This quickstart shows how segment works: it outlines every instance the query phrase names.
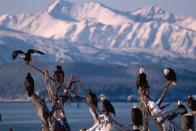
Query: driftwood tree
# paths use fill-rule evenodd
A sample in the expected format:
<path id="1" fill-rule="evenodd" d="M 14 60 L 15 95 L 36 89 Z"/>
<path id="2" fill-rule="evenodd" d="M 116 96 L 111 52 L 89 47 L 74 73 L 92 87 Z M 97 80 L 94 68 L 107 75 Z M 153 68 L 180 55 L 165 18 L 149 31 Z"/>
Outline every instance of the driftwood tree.
<path id="1" fill-rule="evenodd" d="M 82 102 L 86 103 L 89 107 L 96 111 L 98 115 L 98 122 L 95 123 L 91 128 L 87 129 L 81 129 L 81 131 L 111 131 L 111 127 L 110 130 L 105 129 L 105 126 L 108 126 L 106 125 L 109 118 L 110 120 L 109 120 L 112 124 L 112 128 L 114 124 L 115 125 L 119 128 L 118 129 L 123 127 L 124 125 L 119 122 L 112 117 L 109 116 L 108 118 L 108 114 L 107 116 L 106 113 L 101 110 L 96 106 L 92 104 L 87 101 L 86 100 L 85 98 L 78 96 L 82 101 Z"/>
<path id="2" fill-rule="evenodd" d="M 166 79 L 164 83 L 163 90 L 162 94 L 156 102 L 150 99 L 149 93 L 148 82 L 146 78 L 146 74 L 144 72 L 144 68 L 140 68 L 139 74 L 137 78 L 136 84 L 138 91 L 139 100 L 141 104 L 141 109 L 143 113 L 144 119 L 144 130 L 147 131 L 148 129 L 148 119 L 148 115 L 153 119 L 159 131 L 170 131 L 174 130 L 174 127 L 171 121 L 169 116 L 166 114 L 162 114 L 160 113 L 165 113 L 164 109 L 160 108 L 160 106 L 164 99 L 167 93 L 168 89 L 171 84 L 172 83 L 176 82 L 176 77 L 175 73 L 172 69 L 168 68 L 166 72 L 164 69 L 164 74 Z"/>
<path id="3" fill-rule="evenodd" d="M 143 120 L 144 126 L 144 128 L 138 130 L 142 130 L 147 131 L 148 129 L 148 121 L 149 119 L 153 119 L 159 131 L 174 131 L 176 127 L 177 128 L 182 131 L 185 129 L 181 129 L 178 125 L 174 123 L 173 119 L 179 114 L 183 114 L 185 112 L 179 108 L 177 108 L 169 112 L 164 110 L 164 106 L 160 107 L 160 106 L 164 99 L 168 91 L 170 85 L 173 84 L 175 85 L 176 81 L 176 76 L 174 71 L 170 68 L 168 68 L 164 69 L 164 75 L 166 79 L 164 83 L 163 90 L 162 94 L 161 95 L 157 101 L 153 101 L 150 97 L 149 92 L 149 87 L 145 72 L 144 73 L 144 68 L 141 68 L 139 72 L 140 72 L 137 78 L 136 84 L 138 91 L 139 100 L 141 104 L 141 107 L 144 118 Z M 47 108 L 46 103 L 35 93 L 34 92 L 34 82 L 29 81 L 29 80 L 26 76 L 25 86 L 27 91 L 29 95 L 32 99 L 32 103 L 36 110 L 42 122 L 43 128 L 41 129 L 46 130 L 52 130 L 56 131 L 65 130 L 69 131 L 70 129 L 69 125 L 66 120 L 66 118 L 63 114 L 63 116 L 59 116 L 63 118 L 61 122 L 57 119 L 55 118 L 55 114 L 59 114 L 58 113 L 60 109 L 55 109 L 51 111 Z M 46 84 L 49 96 L 50 96 L 52 100 L 54 105 L 55 105 L 56 101 L 57 103 L 62 102 L 61 99 L 56 99 L 55 95 L 52 92 L 48 84 L 50 79 L 54 81 L 56 80 L 54 79 L 47 74 L 47 72 L 43 72 L 43 71 L 37 68 L 30 63 L 32 59 L 30 54 L 36 53 L 43 54 L 42 52 L 35 50 L 31 49 L 26 53 L 25 53 L 21 51 L 14 51 L 12 55 L 14 60 L 16 58 L 18 54 L 20 54 L 25 55 L 23 59 L 25 63 L 26 64 L 30 66 L 34 69 L 40 72 L 45 75 L 46 79 Z M 67 88 L 64 92 L 63 96 L 59 96 L 59 97 L 64 99 L 69 100 L 73 99 L 82 102 L 84 102 L 94 110 L 101 116 L 103 116 L 103 112 L 93 105 L 88 103 L 85 98 L 78 96 L 77 92 L 78 90 L 78 85 L 76 89 L 74 87 L 72 91 L 71 88 Z M 111 119 L 112 123 L 116 124 L 119 128 L 116 130 L 123 131 L 132 130 L 132 128 L 129 128 L 134 126 L 132 123 L 124 126 L 112 118 Z M 73 79 L 70 79 L 72 82 L 77 83 L 76 80 L 72 81 Z M 63 113 L 63 107 L 60 114 L 62 115 Z M 191 113 L 187 113 L 189 114 L 184 115 L 185 117 Z M 56 113 L 55 112 L 55 110 L 59 110 Z M 194 126 L 190 127 L 194 129 Z M 195 121 L 191 121 L 190 123 Z M 184 120 L 187 121 L 187 119 Z M 191 119 L 192 120 L 192 116 Z"/>
<path id="4" fill-rule="evenodd" d="M 164 74 L 166 79 L 164 83 L 163 90 L 162 94 L 161 95 L 156 102 L 150 98 L 149 89 L 149 87 L 145 72 L 144 73 L 144 68 L 140 68 L 139 73 L 136 80 L 136 85 L 138 92 L 139 99 L 143 116 L 143 128 L 133 129 L 133 127 L 138 127 L 133 124 L 135 123 L 130 123 L 117 129 L 117 131 L 129 131 L 131 130 L 136 131 L 140 130 L 141 131 L 147 131 L 148 129 L 148 121 L 151 119 L 153 119 L 159 131 L 174 131 L 175 129 L 175 127 L 181 130 L 181 128 L 173 122 L 173 119 L 181 112 L 177 109 L 176 108 L 170 111 L 165 111 L 164 108 L 171 104 L 167 104 L 161 107 L 160 106 L 164 99 L 167 93 L 168 89 L 171 84 L 176 82 L 176 77 L 174 73 L 176 72 L 172 71 L 172 75 L 170 71 L 170 70 L 165 73 L 164 71 Z"/>

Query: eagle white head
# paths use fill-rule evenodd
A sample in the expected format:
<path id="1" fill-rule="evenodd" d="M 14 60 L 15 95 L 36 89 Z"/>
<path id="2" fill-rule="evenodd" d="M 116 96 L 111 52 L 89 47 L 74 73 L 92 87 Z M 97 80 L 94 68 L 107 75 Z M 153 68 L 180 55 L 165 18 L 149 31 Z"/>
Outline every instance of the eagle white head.
<path id="1" fill-rule="evenodd" d="M 166 77 L 169 73 L 170 72 L 169 69 L 165 68 L 167 69 L 164 69 L 164 74 Z"/>
<path id="2" fill-rule="evenodd" d="M 134 103 L 133 102 L 132 108 L 138 108 L 136 104 Z"/>
<path id="3" fill-rule="evenodd" d="M 140 75 L 141 74 L 145 72 L 144 68 L 140 68 L 139 71 Z"/>
<path id="4" fill-rule="evenodd" d="M 181 103 L 180 99 L 179 101 L 178 99 L 177 105 L 179 106 Z"/>
<path id="5" fill-rule="evenodd" d="M 106 96 L 102 94 L 100 96 L 100 100 L 102 101 L 106 99 Z"/>

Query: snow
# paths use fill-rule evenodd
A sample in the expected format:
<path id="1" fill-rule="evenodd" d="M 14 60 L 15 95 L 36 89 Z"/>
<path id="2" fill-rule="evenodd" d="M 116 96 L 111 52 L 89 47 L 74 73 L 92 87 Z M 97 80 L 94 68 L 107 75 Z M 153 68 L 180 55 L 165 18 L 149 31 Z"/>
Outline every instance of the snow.
<path id="1" fill-rule="evenodd" d="M 86 3 L 75 8 L 73 15 L 73 16 L 78 19 L 76 20 L 91 19 L 97 19 L 95 20 L 106 25 L 111 25 L 116 26 L 123 25 L 121 24 L 126 23 L 130 21 L 129 19 L 110 10 L 111 9 L 106 8 L 99 3 L 95 2 L 88 2 L 90 3 Z"/>
<path id="2" fill-rule="evenodd" d="M 176 16 L 174 14 L 167 12 L 169 11 L 163 10 L 157 6 L 155 5 L 147 5 L 143 7 L 136 10 L 132 12 L 131 11 L 131 15 L 135 16 L 138 20 L 139 17 L 140 20 L 147 21 L 151 20 L 166 21 L 170 23 L 172 23 L 176 21 Z"/>
<path id="3" fill-rule="evenodd" d="M 117 11 L 97 2 L 88 2 L 81 5 L 77 5 L 63 0 L 56 0 L 48 6 L 48 8 L 33 14 L 5 14 L 0 17 L 0 51 L 5 52 L 14 50 L 19 48 L 24 49 L 33 48 L 37 48 L 46 52 L 47 56 L 44 60 L 49 61 L 57 61 L 61 62 L 70 61 L 86 61 L 91 62 L 98 61 L 102 61 L 125 65 L 147 60 L 155 63 L 164 57 L 168 57 L 170 60 L 178 58 L 196 59 L 196 20 L 190 17 L 178 17 L 156 6 L 148 5 L 142 8 L 129 12 Z M 9 55 L 4 55 L 1 59 L 10 61 Z M 134 59 L 136 61 L 130 61 L 130 59 Z"/>
<path id="4" fill-rule="evenodd" d="M 183 27 L 184 28 L 190 29 L 191 30 L 196 31 L 196 20 L 191 17 L 180 17 L 182 18 L 178 18 L 177 24 Z"/>

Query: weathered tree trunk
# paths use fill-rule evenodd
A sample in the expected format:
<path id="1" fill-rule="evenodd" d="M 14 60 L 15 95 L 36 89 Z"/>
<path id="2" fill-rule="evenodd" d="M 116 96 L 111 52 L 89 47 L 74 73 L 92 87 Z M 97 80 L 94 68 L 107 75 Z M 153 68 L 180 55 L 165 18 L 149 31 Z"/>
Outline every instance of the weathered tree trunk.
<path id="1" fill-rule="evenodd" d="M 142 90 L 143 89 L 139 88 L 138 93 L 141 107 L 141 109 L 143 117 L 144 118 L 148 117 L 149 115 L 148 116 L 148 111 L 145 107 L 146 104 L 145 99 L 145 95 L 147 94 L 143 94 Z M 144 131 L 148 131 L 148 121 L 144 119 L 143 119 L 143 123 Z"/>
<path id="2" fill-rule="evenodd" d="M 159 99 L 158 99 L 156 103 L 159 105 L 161 104 L 167 93 L 169 86 L 171 83 L 171 81 L 165 81 L 162 94 Z"/>
<path id="3" fill-rule="evenodd" d="M 141 107 L 144 118 L 148 117 L 149 115 L 148 111 L 146 110 L 144 104 L 142 104 Z M 147 120 L 143 120 L 144 130 L 144 131 L 148 131 L 148 121 Z"/>
<path id="4" fill-rule="evenodd" d="M 86 101 L 86 99 L 82 97 L 80 97 L 78 96 L 81 101 L 82 102 L 86 103 L 88 106 L 94 110 L 99 114 L 102 114 L 103 112 L 95 106 L 87 102 Z M 111 118 L 113 123 L 119 127 L 121 127 L 119 128 L 123 127 L 123 124 L 119 123 L 119 122 L 112 118 Z"/>

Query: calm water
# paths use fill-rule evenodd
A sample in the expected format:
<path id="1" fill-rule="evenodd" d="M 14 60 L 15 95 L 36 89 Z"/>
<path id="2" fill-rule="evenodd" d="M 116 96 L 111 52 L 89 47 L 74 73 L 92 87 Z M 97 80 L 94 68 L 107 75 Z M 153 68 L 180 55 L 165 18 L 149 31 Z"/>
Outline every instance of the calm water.
<path id="1" fill-rule="evenodd" d="M 2 115 L 2 120 L 0 123 L 0 131 L 7 131 L 10 127 L 14 129 L 14 131 L 40 131 L 41 127 L 39 119 L 36 113 L 31 104 L 32 103 L 0 103 L 0 112 Z M 92 123 L 92 119 L 90 114 L 89 112 L 89 108 L 84 104 L 80 104 L 80 105 L 79 109 L 75 103 L 70 105 L 65 105 L 65 110 L 67 117 L 68 121 L 70 124 L 71 128 L 73 131 L 77 131 L 81 128 L 85 128 L 91 127 Z M 130 104 L 128 103 L 114 103 L 117 113 L 116 119 L 119 119 L 121 123 L 125 124 L 129 122 L 131 118 L 130 117 Z M 50 103 L 48 106 L 51 107 Z"/>
<path id="2" fill-rule="evenodd" d="M 0 131 L 7 131 L 10 127 L 14 129 L 14 131 L 41 131 L 41 127 L 39 118 L 38 118 L 36 113 L 31 104 L 32 103 L 0 103 L 0 112 L 2 115 L 2 120 L 0 123 Z M 84 104 L 80 104 L 80 105 L 79 109 L 75 103 L 70 105 L 65 105 L 65 110 L 67 117 L 68 121 L 70 124 L 72 131 L 79 131 L 80 128 L 88 128 L 92 126 L 92 120 L 91 116 L 89 112 L 89 108 Z M 127 124 L 131 121 L 130 114 L 130 108 L 132 104 L 130 103 L 113 103 L 116 109 L 117 114 L 115 118 L 117 120 L 123 124 Z M 153 126 L 153 124 L 151 124 L 150 129 L 151 127 L 151 131 L 156 130 Z M 50 103 L 48 106 L 51 107 Z"/>

